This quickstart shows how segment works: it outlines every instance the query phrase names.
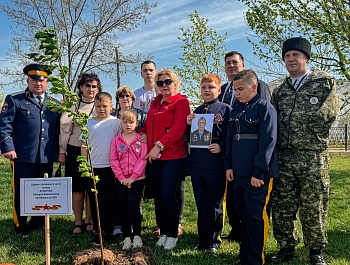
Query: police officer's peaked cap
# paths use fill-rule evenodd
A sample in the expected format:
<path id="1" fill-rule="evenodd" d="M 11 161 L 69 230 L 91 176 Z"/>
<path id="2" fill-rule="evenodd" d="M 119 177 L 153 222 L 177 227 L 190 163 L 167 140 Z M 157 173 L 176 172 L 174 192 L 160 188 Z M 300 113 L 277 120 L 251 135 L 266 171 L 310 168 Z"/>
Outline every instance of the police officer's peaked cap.
<path id="1" fill-rule="evenodd" d="M 44 68 L 45 66 L 41 64 L 33 63 L 35 64 L 30 64 L 24 67 L 23 72 L 30 77 L 35 80 L 44 80 L 51 72 L 47 69 Z"/>
<path id="2" fill-rule="evenodd" d="M 310 42 L 306 39 L 301 37 L 295 37 L 293 38 L 287 39 L 283 44 L 282 54 L 282 58 L 283 60 L 285 55 L 288 51 L 295 50 L 299 51 L 303 53 L 304 53 L 308 60 L 310 59 L 311 50 L 311 46 Z"/>

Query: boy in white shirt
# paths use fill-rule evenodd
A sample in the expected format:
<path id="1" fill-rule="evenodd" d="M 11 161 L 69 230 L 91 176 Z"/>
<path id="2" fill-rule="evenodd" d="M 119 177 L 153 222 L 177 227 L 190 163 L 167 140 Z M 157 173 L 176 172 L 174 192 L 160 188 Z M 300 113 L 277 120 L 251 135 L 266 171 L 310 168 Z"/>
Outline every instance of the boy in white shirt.
<path id="1" fill-rule="evenodd" d="M 112 109 L 112 96 L 106 92 L 99 92 L 95 98 L 95 107 L 97 116 L 90 118 L 86 126 L 89 132 L 88 137 L 89 146 L 93 147 L 91 154 L 91 158 L 94 174 L 99 176 L 100 181 L 96 185 L 98 193 L 98 199 L 101 227 L 104 233 L 104 238 L 107 244 L 113 244 L 113 235 L 112 237 L 114 214 L 119 212 L 114 203 L 116 194 L 116 190 L 115 177 L 110 165 L 110 148 L 112 141 L 120 132 L 120 120 L 117 118 L 109 115 Z M 95 198 L 95 194 L 91 190 L 88 190 L 91 205 L 91 209 L 94 227 L 94 230 L 97 231 L 97 215 Z M 94 245 L 100 245 L 98 234 L 95 234 L 93 242 Z M 84 147 L 86 143 L 83 141 L 81 153 L 84 157 L 88 154 Z M 91 188 L 93 187 L 91 179 Z"/>

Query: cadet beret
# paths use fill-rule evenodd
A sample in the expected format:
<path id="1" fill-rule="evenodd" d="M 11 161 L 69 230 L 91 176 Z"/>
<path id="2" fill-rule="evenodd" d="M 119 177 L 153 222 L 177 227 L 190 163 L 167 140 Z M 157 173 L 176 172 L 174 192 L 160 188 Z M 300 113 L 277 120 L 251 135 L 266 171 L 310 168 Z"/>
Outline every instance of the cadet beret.
<path id="1" fill-rule="evenodd" d="M 295 37 L 293 38 L 287 39 L 283 44 L 282 54 L 282 58 L 283 60 L 285 55 L 288 51 L 295 50 L 299 51 L 303 53 L 304 53 L 308 60 L 310 59 L 311 49 L 311 45 L 309 41 L 307 39 L 299 37 Z"/>
<path id="2" fill-rule="evenodd" d="M 33 63 L 35 64 L 30 64 L 24 67 L 23 72 L 30 77 L 35 80 L 43 80 L 51 73 L 48 69 L 44 69 L 45 66 L 41 64 Z"/>

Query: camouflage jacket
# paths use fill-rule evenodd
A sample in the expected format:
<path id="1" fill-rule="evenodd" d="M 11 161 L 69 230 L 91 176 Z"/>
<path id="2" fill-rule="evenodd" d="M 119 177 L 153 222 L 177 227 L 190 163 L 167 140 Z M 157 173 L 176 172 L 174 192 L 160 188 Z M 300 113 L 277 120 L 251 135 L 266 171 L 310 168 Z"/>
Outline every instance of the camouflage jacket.
<path id="1" fill-rule="evenodd" d="M 283 83 L 273 91 L 272 98 L 272 103 L 276 108 L 278 116 L 278 136 L 277 145 L 278 149 L 315 150 L 326 150 L 328 146 L 329 130 L 339 113 L 339 102 L 334 78 L 327 73 L 319 70 L 315 70 L 310 72 L 305 83 L 297 91 L 293 86 L 288 76 Z"/>

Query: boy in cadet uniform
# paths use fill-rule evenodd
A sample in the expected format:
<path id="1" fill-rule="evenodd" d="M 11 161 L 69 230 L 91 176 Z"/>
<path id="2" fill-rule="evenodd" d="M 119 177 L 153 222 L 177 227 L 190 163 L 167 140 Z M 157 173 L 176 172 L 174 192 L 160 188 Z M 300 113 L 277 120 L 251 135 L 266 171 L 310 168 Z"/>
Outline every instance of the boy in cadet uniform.
<path id="1" fill-rule="evenodd" d="M 37 229 L 43 229 L 44 225 L 44 216 L 32 216 L 29 223 L 27 223 L 27 216 L 20 216 L 20 178 L 43 178 L 46 172 L 51 178 L 53 169 L 53 162 L 56 162 L 58 158 L 58 148 L 59 122 L 60 114 L 46 107 L 46 101 L 51 100 L 60 103 L 46 93 L 48 82 L 47 76 L 52 73 L 41 64 L 28 64 L 22 71 L 28 76 L 27 81 L 28 86 L 25 90 L 15 93 L 6 96 L 1 112 L 0 119 L 0 136 L 1 152 L 3 156 L 11 161 L 12 171 L 13 209 L 13 215 L 15 226 L 14 230 L 16 234 L 22 237 L 28 237 L 28 233 L 32 230 Z"/>
<path id="2" fill-rule="evenodd" d="M 228 105 L 219 101 L 218 96 L 221 91 L 221 78 L 216 74 L 207 74 L 202 77 L 201 84 L 201 94 L 204 104 L 195 109 L 196 110 L 187 117 L 188 133 L 193 120 L 197 114 L 213 114 L 215 115 L 212 133 L 212 143 L 207 148 L 195 148 L 191 147 L 189 159 L 192 184 L 198 212 L 198 229 L 199 243 L 195 248 L 196 250 L 203 251 L 210 254 L 216 254 L 220 247 L 221 241 L 219 238 L 222 228 L 222 212 L 223 214 L 222 204 L 225 188 L 225 171 L 222 158 L 225 153 L 225 144 L 227 125 L 229 119 L 231 107 Z"/>
<path id="3" fill-rule="evenodd" d="M 269 222 L 267 206 L 269 202 L 272 185 L 272 178 L 277 176 L 278 171 L 277 158 L 275 151 L 275 147 L 277 135 L 277 117 L 276 110 L 268 101 L 261 99 L 257 92 L 257 77 L 254 71 L 250 70 L 243 70 L 236 75 L 233 79 L 233 83 L 237 98 L 240 103 L 235 105 L 231 112 L 231 117 L 228 126 L 226 145 L 226 179 L 233 182 L 233 201 L 242 224 L 243 231 L 242 240 L 240 247 L 240 259 L 237 264 L 261 265 L 265 263 L 264 248 L 266 242 Z"/>

